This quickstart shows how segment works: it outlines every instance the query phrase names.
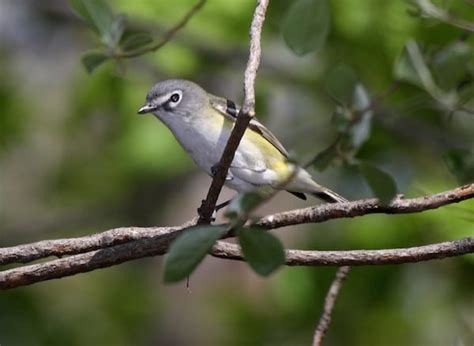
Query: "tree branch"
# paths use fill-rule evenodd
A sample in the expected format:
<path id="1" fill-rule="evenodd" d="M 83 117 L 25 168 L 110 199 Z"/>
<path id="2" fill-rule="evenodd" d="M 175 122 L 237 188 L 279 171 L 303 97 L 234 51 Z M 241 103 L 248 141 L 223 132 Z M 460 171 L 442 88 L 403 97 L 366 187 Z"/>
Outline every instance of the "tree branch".
<path id="1" fill-rule="evenodd" d="M 158 255 L 162 255 L 166 252 L 171 241 L 168 237 L 157 236 L 152 238 L 142 239 L 103 249 L 54 260 L 44 263 L 29 265 L 0 272 L 0 289 L 8 289 L 53 279 L 60 278 L 80 273 L 88 272 L 96 269 L 108 267 L 135 259 Z M 172 234 L 174 239 L 176 233 L 168 233 L 168 235 Z"/>
<path id="2" fill-rule="evenodd" d="M 387 88 L 371 99 L 370 103 L 364 108 L 359 110 L 354 108 L 352 119 L 351 119 L 349 128 L 356 125 L 365 114 L 366 113 L 377 108 L 382 103 L 384 99 L 390 95 L 398 89 L 400 85 L 400 81 L 393 81 Z M 311 158 L 310 160 L 303 165 L 306 168 L 312 165 L 319 160 L 319 158 L 332 153 L 335 151 L 336 156 L 341 156 L 342 152 L 340 146 L 347 134 L 339 132 L 331 144 Z"/>
<path id="3" fill-rule="evenodd" d="M 376 213 L 397 214 L 420 212 L 463 201 L 474 197 L 474 183 L 465 186 L 430 196 L 408 199 L 397 198 L 388 206 L 380 206 L 375 199 L 358 200 L 345 203 L 331 204 L 324 204 L 296 210 L 288 211 L 266 216 L 256 222 L 256 225 L 269 229 L 274 229 L 287 226 L 308 223 L 321 223 L 329 220 L 353 217 Z M 39 259 L 51 256 L 62 256 L 83 253 L 89 251 L 113 246 L 140 239 L 146 239 L 160 236 L 172 240 L 186 228 L 195 224 L 198 219 L 193 219 L 180 226 L 172 227 L 153 227 L 149 228 L 131 227 L 126 227 L 108 230 L 94 235 L 84 237 L 50 240 L 10 247 L 0 248 L 0 265 L 15 263 L 27 263 Z M 232 237 L 234 233 L 230 232 L 225 237 Z"/>
<path id="4" fill-rule="evenodd" d="M 226 178 L 228 170 L 233 160 L 235 153 L 249 123 L 255 113 L 255 92 L 254 87 L 257 71 L 260 63 L 261 49 L 261 34 L 266 11 L 268 6 L 269 0 L 259 0 L 255 10 L 250 30 L 250 53 L 244 77 L 244 102 L 223 152 L 220 160 L 217 166 L 217 170 L 212 182 L 205 200 L 203 201 L 199 210 L 199 219 L 198 223 L 210 223 L 214 209 Z"/>
<path id="5" fill-rule="evenodd" d="M 339 268 L 325 298 L 324 308 L 314 335 L 313 342 L 313 346 L 321 346 L 324 338 L 329 327 L 331 320 L 332 312 L 334 308 L 336 300 L 343 283 L 345 280 L 351 268 L 347 266 L 344 266 Z"/>
<path id="6" fill-rule="evenodd" d="M 458 18 L 445 10 L 438 7 L 430 0 L 417 0 L 416 4 L 420 10 L 422 15 L 439 20 L 440 21 L 453 26 L 472 33 L 474 32 L 474 23 Z"/>
<path id="7" fill-rule="evenodd" d="M 86 272 L 119 264 L 128 261 L 141 258 L 166 254 L 171 239 L 158 236 L 150 239 L 142 239 L 119 245 L 42 263 L 7 270 L 0 272 L 0 289 L 7 289 Z M 376 250 L 323 251 L 286 250 L 286 265 L 293 266 L 333 266 L 356 265 L 373 265 L 411 263 L 456 256 L 474 252 L 474 237 L 469 237 L 464 239 L 435 244 L 409 248 Z M 211 251 L 211 255 L 219 258 L 237 260 L 244 260 L 238 245 L 225 242 L 219 240 Z"/>
<path id="8" fill-rule="evenodd" d="M 462 255 L 474 252 L 474 237 L 468 237 L 463 239 L 416 247 L 391 249 L 371 250 L 324 251 L 300 250 L 286 250 L 286 260 L 285 264 L 289 266 L 348 266 L 377 265 L 412 263 Z M 245 261 L 238 245 L 222 241 L 218 241 L 212 250 L 211 254 L 215 257 L 226 259 Z"/>
<path id="9" fill-rule="evenodd" d="M 172 227 L 151 227 L 147 228 L 141 227 L 124 227 L 109 230 L 89 236 L 65 239 L 47 240 L 12 247 L 0 248 L 0 265 L 4 265 L 14 263 L 28 263 L 43 258 L 54 256 L 59 257 L 88 252 L 94 250 L 101 249 L 141 239 L 159 239 L 166 242 L 170 242 L 185 229 L 195 224 L 198 219 L 193 219 L 180 226 Z"/>
<path id="10" fill-rule="evenodd" d="M 11 269 L 0 272 L 0 288 L 6 289 L 89 271 L 110 266 L 131 260 L 149 256 L 162 255 L 166 252 L 171 241 L 188 227 L 195 224 L 197 220 L 191 220 L 185 224 L 175 227 L 140 228 L 135 227 L 114 229 L 87 237 L 44 241 L 7 248 L 0 248 L 0 265 L 19 262 L 23 263 L 51 256 L 74 255 L 69 257 L 53 260 L 48 262 Z M 256 223 L 269 229 L 309 222 L 321 222 L 334 219 L 358 216 L 374 213 L 384 213 L 395 214 L 419 212 L 459 202 L 474 197 L 474 184 L 430 196 L 410 199 L 397 198 L 388 206 L 381 206 L 373 199 L 334 204 L 328 204 L 271 215 L 263 218 Z M 474 237 L 461 240 L 406 249 L 378 250 L 329 251 L 309 251 L 287 250 L 287 265 L 326 266 L 361 265 L 405 263 L 462 255 L 474 251 Z M 238 246 L 220 241 L 211 253 L 217 257 L 242 260 Z M 225 237 L 233 236 L 229 232 Z"/>
<path id="11" fill-rule="evenodd" d="M 474 184 L 469 184 L 458 188 L 433 195 L 410 199 L 405 199 L 400 195 L 395 198 L 390 204 L 386 206 L 380 205 L 376 199 L 372 199 L 353 201 L 345 203 L 329 204 L 319 205 L 301 209 L 284 212 L 264 217 L 255 224 L 268 229 L 274 229 L 287 226 L 306 223 L 320 223 L 331 219 L 350 218 L 370 214 L 382 213 L 387 214 L 401 214 L 414 213 L 438 208 L 442 206 L 460 202 L 474 197 Z"/>
<path id="12" fill-rule="evenodd" d="M 113 53 L 113 57 L 118 58 L 132 58 L 137 57 L 150 52 L 154 52 L 162 47 L 166 44 L 175 36 L 178 31 L 182 29 L 195 14 L 202 8 L 206 1 L 207 0 L 199 0 L 179 22 L 173 27 L 164 34 L 161 40 L 149 46 L 142 47 L 132 51 L 122 52 Z"/>

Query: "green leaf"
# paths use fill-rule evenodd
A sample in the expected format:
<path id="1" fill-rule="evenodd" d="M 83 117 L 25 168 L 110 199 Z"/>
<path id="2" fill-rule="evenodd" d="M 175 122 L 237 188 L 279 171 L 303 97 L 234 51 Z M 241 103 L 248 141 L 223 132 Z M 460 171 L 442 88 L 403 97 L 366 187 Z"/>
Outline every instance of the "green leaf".
<path id="1" fill-rule="evenodd" d="M 357 149 L 369 138 L 372 126 L 373 112 L 372 110 L 368 110 L 367 109 L 370 105 L 370 99 L 368 94 L 366 90 L 362 84 L 358 83 L 355 88 L 353 98 L 353 107 L 356 111 L 360 111 L 365 110 L 362 114 L 359 114 L 359 118 L 353 123 L 349 129 L 349 133 L 351 141 L 353 148 Z"/>
<path id="2" fill-rule="evenodd" d="M 367 140 L 370 135 L 373 115 L 370 105 L 371 100 L 364 86 L 359 82 L 353 70 L 349 67 L 345 65 L 340 65 L 329 74 L 326 84 L 326 88 L 333 98 L 341 104 L 336 109 L 333 118 L 333 122 L 338 130 L 344 137 L 344 142 L 348 149 L 357 149 Z"/>
<path id="3" fill-rule="evenodd" d="M 468 67 L 470 62 L 474 62 L 472 48 L 464 42 L 455 41 L 456 42 L 446 47 L 441 51 L 437 52 L 433 60 L 433 72 L 440 87 L 447 91 L 457 88 L 462 81 L 465 80 L 469 73 Z"/>
<path id="4" fill-rule="evenodd" d="M 326 82 L 326 88 L 329 94 L 337 101 L 344 106 L 348 106 L 352 105 L 353 100 L 356 86 L 358 81 L 355 73 L 349 66 L 345 65 L 339 65 L 329 73 Z"/>
<path id="5" fill-rule="evenodd" d="M 125 28 L 126 16 L 122 14 L 115 16 L 110 8 L 104 0 L 70 0 L 72 6 L 76 11 L 100 37 L 102 42 L 109 48 L 115 48 L 120 40 Z"/>
<path id="6" fill-rule="evenodd" d="M 91 26 L 94 31 L 99 32 L 85 4 L 85 0 L 70 0 L 71 7 L 75 10 L 79 16 L 83 18 L 89 26 Z"/>
<path id="7" fill-rule="evenodd" d="M 114 16 L 110 8 L 105 1 L 101 0 L 70 0 L 71 5 L 82 18 L 98 33 L 102 36 L 108 32 L 111 25 L 114 20 Z"/>
<path id="8" fill-rule="evenodd" d="M 441 93 L 433 78 L 432 74 L 425 61 L 425 59 L 419 46 L 415 41 L 409 41 L 405 46 L 403 51 L 395 65 L 394 74 L 395 78 L 398 80 L 410 83 L 420 87 L 428 92 L 436 99 Z"/>
<path id="9" fill-rule="evenodd" d="M 464 82 L 459 90 L 458 88 L 459 103 L 462 104 L 471 104 L 474 99 L 474 79 Z M 465 108 L 472 108 L 472 106 L 469 106 Z"/>
<path id="10" fill-rule="evenodd" d="M 397 193 L 397 189 L 396 184 L 394 180 L 390 175 L 376 167 L 372 165 L 365 163 L 361 163 L 358 168 L 376 197 L 378 198 L 380 203 L 384 205 L 389 204 L 396 195 Z"/>
<path id="11" fill-rule="evenodd" d="M 118 14 L 120 15 L 115 16 L 109 28 L 105 34 L 104 32 L 103 40 L 106 45 L 110 47 L 116 47 L 118 43 L 121 39 L 125 29 L 127 17 L 123 14 Z"/>
<path id="12" fill-rule="evenodd" d="M 217 226 L 207 225 L 205 226 L 198 226 L 192 227 L 183 232 L 171 245 L 165 261 L 164 277 L 164 281 L 168 283 L 179 281 L 189 276 L 198 265 L 204 258 L 210 249 L 214 244 L 226 231 L 226 227 L 222 226 Z"/>
<path id="13" fill-rule="evenodd" d="M 470 183 L 474 182 L 474 152 L 466 149 L 452 149 L 446 153 L 443 157 L 446 164 L 451 173 L 457 178 L 460 183 Z"/>
<path id="14" fill-rule="evenodd" d="M 413 41 L 409 41 L 406 45 L 404 51 L 396 64 L 394 73 L 397 80 L 407 82 L 415 85 L 423 89 L 446 111 L 451 112 L 457 108 L 459 102 L 459 98 L 457 94 L 454 90 L 449 91 L 445 91 L 437 85 L 429 68 L 417 43 Z"/>
<path id="15" fill-rule="evenodd" d="M 107 55 L 102 52 L 98 51 L 91 51 L 84 53 L 81 58 L 82 63 L 85 67 L 88 73 L 92 73 L 97 67 L 109 59 Z"/>
<path id="16" fill-rule="evenodd" d="M 267 276 L 273 272 L 278 268 L 285 263 L 285 255 L 283 247 L 279 239 L 266 231 L 259 228 L 254 227 L 247 229 L 240 229 L 238 233 L 238 238 L 245 258 L 253 270 L 260 275 Z"/>
<path id="17" fill-rule="evenodd" d="M 397 80 L 404 81 L 422 87 L 422 83 L 412 60 L 412 57 L 407 48 L 408 43 L 404 48 L 402 53 L 396 62 L 394 70 L 394 75 Z"/>
<path id="18" fill-rule="evenodd" d="M 288 11 L 282 22 L 283 38 L 290 49 L 297 55 L 303 55 L 321 48 L 324 44 L 328 36 L 330 25 L 330 8 L 327 0 L 297 0 L 292 2 Z"/>
<path id="19" fill-rule="evenodd" d="M 336 106 L 336 107 L 332 115 L 331 122 L 338 132 L 342 134 L 346 134 L 351 124 L 351 123 L 353 116 L 353 109 L 352 111 L 349 107 L 343 106 Z"/>
<path id="20" fill-rule="evenodd" d="M 131 51 L 147 45 L 153 42 L 153 39 L 150 33 L 146 32 L 134 32 L 136 33 L 132 33 L 124 35 L 124 37 L 122 41 L 121 46 L 124 51 Z"/>

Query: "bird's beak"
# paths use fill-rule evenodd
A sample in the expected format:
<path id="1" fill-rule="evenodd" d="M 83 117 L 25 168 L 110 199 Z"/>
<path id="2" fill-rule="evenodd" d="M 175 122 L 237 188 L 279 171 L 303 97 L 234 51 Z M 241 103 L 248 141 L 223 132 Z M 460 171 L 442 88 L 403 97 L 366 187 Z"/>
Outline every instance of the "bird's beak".
<path id="1" fill-rule="evenodd" d="M 137 112 L 139 114 L 144 114 L 152 112 L 158 109 L 160 107 L 151 103 L 147 103 L 141 107 Z"/>

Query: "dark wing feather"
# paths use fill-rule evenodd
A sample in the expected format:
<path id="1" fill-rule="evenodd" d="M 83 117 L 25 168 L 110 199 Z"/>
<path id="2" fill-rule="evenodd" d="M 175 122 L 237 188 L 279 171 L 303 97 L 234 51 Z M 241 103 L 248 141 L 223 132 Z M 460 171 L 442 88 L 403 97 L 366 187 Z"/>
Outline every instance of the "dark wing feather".
<path id="1" fill-rule="evenodd" d="M 305 194 L 300 192 L 290 191 L 286 191 L 288 192 L 299 198 L 303 200 L 306 200 L 307 199 Z"/>
<path id="2" fill-rule="evenodd" d="M 212 95 L 210 98 L 210 102 L 211 106 L 222 114 L 228 119 L 235 122 L 238 114 L 240 110 L 240 106 L 237 105 L 232 101 L 215 96 Z M 248 128 L 258 133 L 261 135 L 279 151 L 287 158 L 288 157 L 288 153 L 284 147 L 278 139 L 262 124 L 254 118 L 250 121 Z"/>

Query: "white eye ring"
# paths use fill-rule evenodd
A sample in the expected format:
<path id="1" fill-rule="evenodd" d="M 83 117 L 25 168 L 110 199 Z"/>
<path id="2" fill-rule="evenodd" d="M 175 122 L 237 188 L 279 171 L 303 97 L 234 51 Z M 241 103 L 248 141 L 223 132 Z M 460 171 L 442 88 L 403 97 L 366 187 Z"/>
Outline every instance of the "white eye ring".
<path id="1" fill-rule="evenodd" d="M 175 93 L 171 95 L 170 100 L 171 102 L 176 103 L 180 100 L 180 95 L 177 93 Z"/>
<path id="2" fill-rule="evenodd" d="M 181 90 L 177 90 L 170 93 L 168 100 L 170 106 L 176 106 L 182 99 L 182 92 Z"/>

